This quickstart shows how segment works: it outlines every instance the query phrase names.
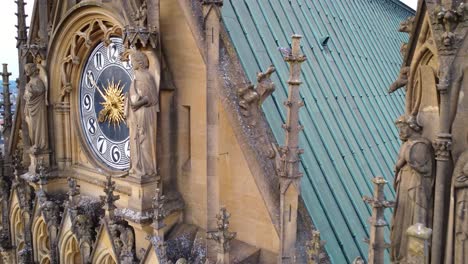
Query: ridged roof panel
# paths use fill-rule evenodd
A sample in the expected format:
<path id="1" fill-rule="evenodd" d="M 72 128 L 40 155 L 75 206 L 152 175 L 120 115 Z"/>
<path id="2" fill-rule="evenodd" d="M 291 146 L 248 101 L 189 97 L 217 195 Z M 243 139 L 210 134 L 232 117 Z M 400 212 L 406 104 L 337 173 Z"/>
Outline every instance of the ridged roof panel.
<path id="1" fill-rule="evenodd" d="M 281 125 L 285 120 L 286 109 L 282 106 L 287 97 L 288 67 L 277 47 L 289 47 L 292 34 L 302 34 L 302 51 L 309 59 L 303 64 L 301 94 L 305 102 L 305 108 L 301 109 L 300 119 L 305 128 L 300 140 L 300 146 L 306 150 L 302 158 L 302 168 L 305 174 L 302 183 L 302 195 L 313 221 L 327 243 L 325 247 L 333 263 L 348 263 L 358 256 L 366 256 L 368 248 L 363 239 L 368 236 L 368 219 L 372 210 L 362 202 L 362 195 L 372 195 L 372 177 L 382 175 L 393 183 L 393 167 L 399 146 L 398 135 L 392 122 L 404 111 L 404 94 L 400 91 L 390 95 L 386 93 L 388 86 L 397 78 L 402 59 L 399 51 L 401 43 L 407 41 L 407 35 L 397 32 L 400 22 L 415 13 L 409 8 L 392 0 L 364 0 L 342 1 L 315 0 L 225 0 L 222 10 L 223 20 L 245 71 L 252 83 L 256 83 L 256 73 L 273 64 L 278 70 L 272 77 L 277 86 L 275 93 L 264 103 L 263 110 L 279 143 L 284 142 L 284 134 Z M 387 187 L 385 191 L 388 199 L 394 199 L 394 192 Z M 390 222 L 390 210 L 386 217 Z M 327 45 L 322 45 L 328 37 Z"/>

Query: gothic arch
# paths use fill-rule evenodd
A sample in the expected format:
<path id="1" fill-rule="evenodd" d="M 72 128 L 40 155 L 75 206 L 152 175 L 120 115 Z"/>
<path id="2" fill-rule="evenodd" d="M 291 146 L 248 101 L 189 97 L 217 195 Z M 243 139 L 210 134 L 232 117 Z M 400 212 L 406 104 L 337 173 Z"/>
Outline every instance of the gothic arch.
<path id="1" fill-rule="evenodd" d="M 48 232 L 47 224 L 45 222 L 44 218 L 41 216 L 34 222 L 32 232 L 33 230 L 33 242 L 34 260 L 39 263 L 50 263 L 50 240 Z"/>
<path id="2" fill-rule="evenodd" d="M 23 249 L 24 249 L 25 245 L 24 234 L 24 227 L 25 227 L 21 210 L 18 203 L 13 206 L 10 220 L 11 226 L 11 234 L 13 246 L 15 247 L 16 251 L 16 253 Z"/>
<path id="3" fill-rule="evenodd" d="M 82 263 L 82 259 L 78 240 L 76 238 L 71 231 L 69 231 L 65 234 L 60 250 L 60 263 L 67 264 L 77 264 Z"/>
<path id="4" fill-rule="evenodd" d="M 115 264 L 117 263 L 112 256 L 111 253 L 106 250 L 107 251 L 104 251 L 98 256 L 96 260 L 96 264 Z"/>
<path id="5" fill-rule="evenodd" d="M 125 19 L 118 15 L 117 11 L 108 9 L 95 3 L 85 3 L 77 8 L 71 10 L 55 31 L 51 38 L 48 61 L 49 77 L 49 96 L 51 104 L 55 104 L 55 111 L 50 126 L 61 128 L 54 133 L 62 133 L 54 137 L 56 141 L 50 143 L 54 146 L 56 158 L 59 167 L 64 167 L 72 163 L 88 163 L 93 156 L 89 155 L 82 156 L 84 153 L 88 154 L 86 148 L 78 147 L 82 138 L 78 135 L 81 131 L 70 129 L 75 125 L 79 125 L 78 109 L 76 97 L 78 93 L 78 86 L 81 72 L 86 62 L 85 60 L 95 45 L 101 41 L 109 44 L 110 37 L 122 37 Z M 99 164 L 97 161 L 91 160 L 94 165 Z"/>

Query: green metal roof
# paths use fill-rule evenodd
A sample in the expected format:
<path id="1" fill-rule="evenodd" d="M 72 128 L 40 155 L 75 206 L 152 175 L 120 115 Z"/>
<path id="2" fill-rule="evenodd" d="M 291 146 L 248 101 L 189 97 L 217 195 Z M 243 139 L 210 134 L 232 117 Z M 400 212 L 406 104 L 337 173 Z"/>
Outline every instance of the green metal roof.
<path id="1" fill-rule="evenodd" d="M 390 95 L 386 93 L 388 86 L 397 78 L 402 59 L 399 51 L 401 43 L 407 41 L 408 35 L 396 31 L 401 21 L 414 14 L 413 10 L 395 0 L 356 0 L 350 1 L 305 0 L 225 0 L 222 10 L 223 20 L 248 78 L 255 84 L 256 72 L 264 70 L 272 63 L 278 71 L 272 76 L 278 90 L 265 102 L 263 109 L 278 142 L 284 143 L 284 136 L 281 125 L 285 120 L 286 109 L 283 104 L 287 97 L 288 67 L 277 47 L 289 47 L 292 33 L 303 35 L 302 50 L 308 59 L 303 65 L 301 93 L 306 105 L 300 112 L 301 123 L 306 128 L 301 136 L 300 146 L 306 150 L 302 158 L 302 168 L 305 174 L 302 183 L 302 196 L 313 221 L 326 242 L 325 248 L 333 263 L 348 263 L 358 256 L 367 256 L 368 246 L 363 241 L 369 231 L 367 220 L 372 212 L 362 200 L 362 195 L 372 195 L 372 178 L 380 174 L 393 183 L 393 167 L 399 146 L 398 135 L 393 122 L 404 110 L 404 94 L 400 91 Z M 394 193 L 390 186 L 385 190 L 387 199 L 394 199 Z M 392 214 L 388 209 L 386 216 L 389 222 Z M 327 45 L 321 45 L 328 36 Z"/>

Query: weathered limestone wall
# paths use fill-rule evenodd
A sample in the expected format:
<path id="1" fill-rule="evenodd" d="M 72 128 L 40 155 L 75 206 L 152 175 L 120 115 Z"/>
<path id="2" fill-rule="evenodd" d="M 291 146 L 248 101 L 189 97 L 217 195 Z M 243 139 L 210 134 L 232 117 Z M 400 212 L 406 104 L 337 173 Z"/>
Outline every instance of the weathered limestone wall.
<path id="1" fill-rule="evenodd" d="M 186 203 L 185 216 L 185 221 L 202 227 L 206 226 L 206 100 L 206 91 L 205 64 L 198 48 L 187 21 L 180 18 L 184 16 L 177 1 L 161 1 L 161 35 L 163 52 L 171 72 L 176 89 L 177 121 L 178 162 L 177 185 Z M 220 180 L 220 205 L 226 207 L 231 215 L 230 221 L 231 225 L 230 230 L 237 232 L 237 239 L 266 250 L 278 253 L 279 243 L 277 234 L 269 216 L 265 204 L 252 175 L 222 106 L 220 106 L 219 126 L 220 130 L 218 167 Z"/>
<path id="2" fill-rule="evenodd" d="M 264 201 L 260 193 L 237 141 L 231 126 L 228 121 L 224 110 L 220 108 L 221 112 L 220 117 L 220 145 L 219 168 L 221 177 L 220 184 L 221 206 L 225 206 L 231 214 L 230 222 L 231 224 L 231 230 L 237 232 L 237 239 L 273 252 L 278 252 L 279 248 L 279 239 L 274 227 L 270 220 Z"/>

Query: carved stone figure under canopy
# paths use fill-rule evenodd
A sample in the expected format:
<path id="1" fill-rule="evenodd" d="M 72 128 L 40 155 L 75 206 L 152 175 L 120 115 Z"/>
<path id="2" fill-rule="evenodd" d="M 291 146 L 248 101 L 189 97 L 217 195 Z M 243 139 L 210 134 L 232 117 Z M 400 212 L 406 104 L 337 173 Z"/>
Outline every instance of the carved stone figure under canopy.
<path id="1" fill-rule="evenodd" d="M 147 56 L 140 51 L 136 51 L 131 55 L 131 59 L 133 66 L 135 76 L 128 93 L 125 108 L 130 137 L 130 153 L 131 157 L 130 174 L 140 177 L 157 175 L 156 147 L 157 129 L 157 115 L 159 111 L 159 87 L 149 69 L 149 61 Z"/>
<path id="2" fill-rule="evenodd" d="M 445 263 L 451 264 L 454 263 L 468 263 L 468 187 L 468 149 L 459 158 L 456 164 L 452 180 L 452 196 L 453 198 L 451 206 L 450 205 L 451 210 L 449 218 L 448 242 L 447 251 L 447 257 L 453 259 L 446 259 Z"/>
<path id="3" fill-rule="evenodd" d="M 29 134 L 31 142 L 31 149 L 33 153 L 36 153 L 48 149 L 47 114 L 47 88 L 39 73 L 39 69 L 36 64 L 32 63 L 25 64 L 25 73 L 30 79 L 28 83 L 26 84 L 24 98 L 26 103 L 24 108 L 26 121 L 29 127 Z"/>
<path id="4" fill-rule="evenodd" d="M 431 227 L 432 212 L 431 214 L 433 192 L 434 172 L 434 156 L 432 146 L 429 140 L 421 136 L 422 127 L 418 125 L 414 117 L 405 115 L 399 118 L 396 122 L 399 132 L 400 138 L 403 143 L 401 147 L 395 167 L 395 176 L 394 187 L 396 191 L 396 204 L 393 217 L 391 231 L 391 258 L 393 263 L 399 263 L 405 259 L 407 251 L 407 237 L 406 232 L 409 227 L 417 223 L 420 223 L 427 227 Z"/>

